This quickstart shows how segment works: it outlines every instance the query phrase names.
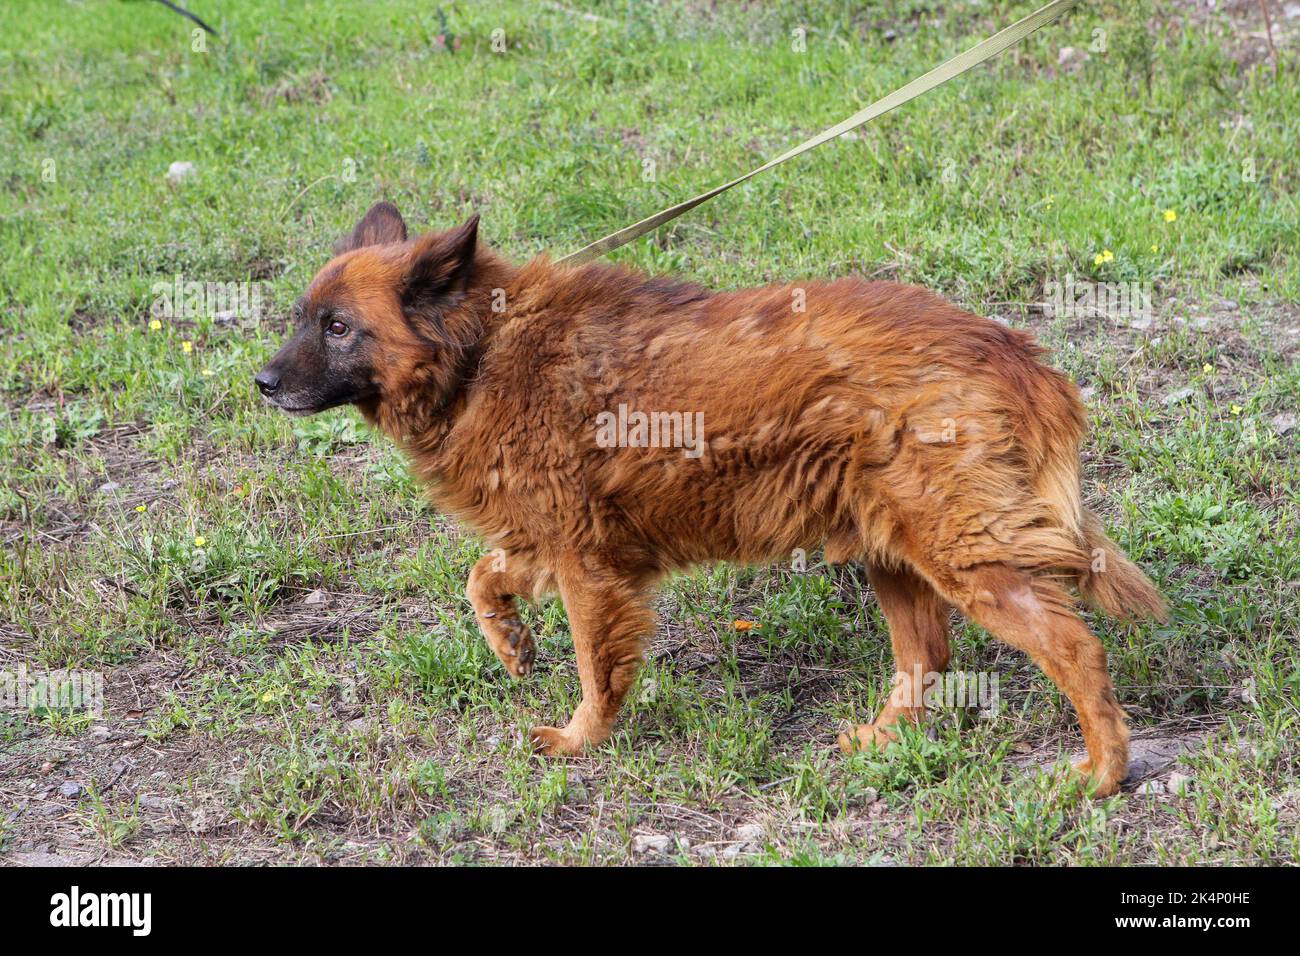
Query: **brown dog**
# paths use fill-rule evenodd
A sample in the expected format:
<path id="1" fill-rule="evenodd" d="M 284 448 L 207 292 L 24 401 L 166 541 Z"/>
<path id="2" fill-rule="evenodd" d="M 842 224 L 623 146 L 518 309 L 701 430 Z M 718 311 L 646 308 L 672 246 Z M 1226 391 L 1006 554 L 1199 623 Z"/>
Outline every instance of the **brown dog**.
<path id="1" fill-rule="evenodd" d="M 863 561 L 890 628 L 898 675 L 895 691 L 874 722 L 840 738 L 841 746 L 887 745 L 894 722 L 923 713 L 919 676 L 946 668 L 951 606 L 1033 659 L 1075 704 L 1090 758 L 1081 768 L 1102 795 L 1114 792 L 1127 771 L 1127 728 L 1110 683 L 1103 646 L 1076 614 L 1068 587 L 1110 615 L 1161 616 L 1164 605 L 1152 584 L 1106 536 L 1099 520 L 1080 503 L 1078 451 L 1086 420 L 1074 385 L 1041 362 L 1032 336 L 960 310 L 921 288 L 849 279 L 719 293 L 602 264 L 560 268 L 542 257 L 520 267 L 477 243 L 477 216 L 456 230 L 409 239 L 399 211 L 383 202 L 369 210 L 296 305 L 297 332 L 255 379 L 268 400 L 288 412 L 309 413 L 348 403 L 405 448 L 438 507 L 461 518 L 496 550 L 475 564 L 466 589 L 485 637 L 511 674 L 528 675 L 536 652 L 514 600 L 558 590 L 568 611 L 583 697 L 567 726 L 533 728 L 533 746 L 550 755 L 572 754 L 606 739 L 638 668 L 654 621 L 648 589 L 673 569 L 718 559 L 758 564 L 824 545 L 827 562 Z"/>

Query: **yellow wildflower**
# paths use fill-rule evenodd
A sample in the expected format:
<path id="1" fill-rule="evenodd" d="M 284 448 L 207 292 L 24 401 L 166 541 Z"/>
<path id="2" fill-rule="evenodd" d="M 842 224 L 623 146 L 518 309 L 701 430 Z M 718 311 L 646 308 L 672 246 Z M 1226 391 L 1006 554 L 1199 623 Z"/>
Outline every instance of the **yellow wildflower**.
<path id="1" fill-rule="evenodd" d="M 194 539 L 194 546 L 201 548 L 206 544 L 206 539 L 202 536 L 196 536 Z"/>
<path id="2" fill-rule="evenodd" d="M 1177 218 L 1177 214 L 1175 210 L 1171 209 L 1166 209 L 1163 213 L 1164 222 L 1174 222 Z"/>
<path id="3" fill-rule="evenodd" d="M 150 321 L 148 325 L 149 329 L 155 331 L 162 329 L 162 324 L 160 320 L 155 318 Z"/>
<path id="4" fill-rule="evenodd" d="M 187 340 L 182 342 L 182 349 L 184 353 L 188 354 L 192 353 L 193 349 L 193 344 L 191 341 Z"/>

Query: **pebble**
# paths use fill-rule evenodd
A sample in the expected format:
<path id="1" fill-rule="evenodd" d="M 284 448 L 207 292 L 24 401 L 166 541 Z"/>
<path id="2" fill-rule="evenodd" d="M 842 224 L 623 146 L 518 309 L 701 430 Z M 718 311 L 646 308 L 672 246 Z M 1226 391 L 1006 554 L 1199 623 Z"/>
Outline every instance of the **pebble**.
<path id="1" fill-rule="evenodd" d="M 156 810 L 168 810 L 178 805 L 178 801 L 173 798 L 144 794 L 139 797 L 139 806 L 145 809 Z"/>
<path id="2" fill-rule="evenodd" d="M 177 184 L 193 175 L 196 171 L 194 163 L 187 161 L 174 161 L 168 168 L 166 176 L 170 183 Z"/>
<path id="3" fill-rule="evenodd" d="M 632 849 L 635 854 L 666 854 L 671 849 L 673 841 L 671 837 L 667 835 L 652 834 L 634 836 L 632 843 Z"/>

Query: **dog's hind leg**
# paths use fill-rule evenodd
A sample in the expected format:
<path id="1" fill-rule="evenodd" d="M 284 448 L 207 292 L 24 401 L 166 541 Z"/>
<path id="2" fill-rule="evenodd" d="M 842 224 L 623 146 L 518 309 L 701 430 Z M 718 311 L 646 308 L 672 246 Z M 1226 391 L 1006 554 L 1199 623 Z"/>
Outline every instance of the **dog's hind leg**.
<path id="1" fill-rule="evenodd" d="M 519 616 L 515 595 L 533 596 L 544 574 L 527 559 L 498 550 L 482 556 L 472 569 L 467 582 L 466 593 L 473 607 L 481 630 L 489 645 L 512 676 L 525 677 L 531 672 L 535 656 L 535 646 L 530 632 Z"/>
<path id="2" fill-rule="evenodd" d="M 1128 770 L 1128 731 L 1125 717 L 1112 688 L 1104 646 L 1073 611 L 1069 595 L 1051 578 L 1034 575 L 1005 563 L 990 562 L 966 568 L 939 570 L 935 582 L 965 616 L 1005 642 L 1027 653 L 1073 703 L 1090 758 L 1075 768 L 1093 783 L 1097 797 L 1116 793 Z"/>
<path id="3" fill-rule="evenodd" d="M 858 726 L 852 735 L 840 734 L 839 745 L 845 752 L 875 744 L 882 748 L 895 739 L 889 729 L 902 717 L 916 721 L 924 715 L 923 702 L 926 676 L 945 671 L 950 657 L 950 646 L 947 632 L 950 607 L 927 581 L 906 567 L 890 568 L 880 564 L 868 564 L 867 574 L 888 625 L 895 659 L 896 670 L 892 693 L 873 723 Z"/>
<path id="4" fill-rule="evenodd" d="M 643 660 L 643 647 L 655 624 L 647 593 L 638 583 L 620 575 L 583 568 L 578 562 L 556 571 L 556 578 L 571 628 L 583 698 L 565 728 L 534 726 L 530 736 L 535 750 L 550 756 L 572 755 L 608 739 L 622 703 Z"/>

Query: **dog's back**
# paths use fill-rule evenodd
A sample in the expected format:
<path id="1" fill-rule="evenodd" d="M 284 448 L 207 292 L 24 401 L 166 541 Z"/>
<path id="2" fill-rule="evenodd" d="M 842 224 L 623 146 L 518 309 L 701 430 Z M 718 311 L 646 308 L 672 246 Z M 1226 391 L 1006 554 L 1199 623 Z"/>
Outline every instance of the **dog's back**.
<path id="1" fill-rule="evenodd" d="M 1040 350 L 1030 335 L 964 311 L 922 288 L 849 279 L 710 294 L 696 285 L 655 280 L 604 265 L 564 271 L 539 260 L 522 269 L 516 288 L 507 291 L 511 318 L 494 337 L 479 378 L 493 396 L 481 413 L 492 428 L 524 423 L 504 444 L 495 471 L 540 480 L 537 461 L 566 474 L 575 510 L 590 517 L 577 531 L 588 548 L 625 552 L 628 563 L 650 573 L 710 559 L 768 561 L 825 544 L 828 559 L 915 560 L 918 548 L 939 565 L 1007 561 L 1024 570 L 1064 572 L 1084 584 L 1091 580 L 1095 549 L 1109 545 L 1079 503 L 1078 448 L 1086 424 L 1077 391 L 1065 376 L 1039 361 Z M 600 442 L 603 418 L 612 426 L 611 441 Z M 1134 610 L 1159 598 L 1136 593 Z M 552 508 L 538 509 L 538 522 L 551 521 Z M 1128 610 L 1111 600 L 1113 614 Z"/>

